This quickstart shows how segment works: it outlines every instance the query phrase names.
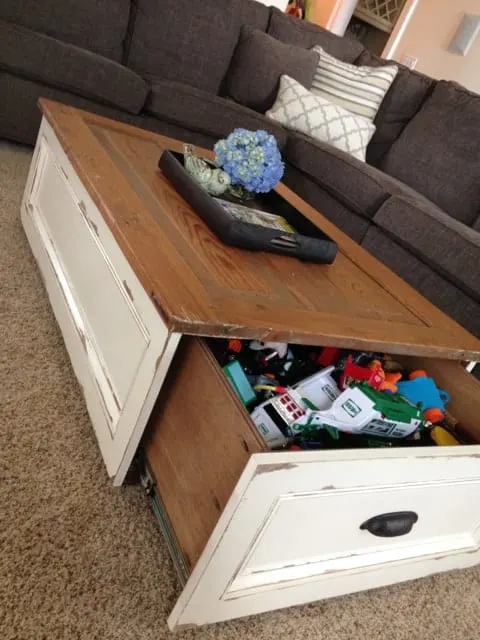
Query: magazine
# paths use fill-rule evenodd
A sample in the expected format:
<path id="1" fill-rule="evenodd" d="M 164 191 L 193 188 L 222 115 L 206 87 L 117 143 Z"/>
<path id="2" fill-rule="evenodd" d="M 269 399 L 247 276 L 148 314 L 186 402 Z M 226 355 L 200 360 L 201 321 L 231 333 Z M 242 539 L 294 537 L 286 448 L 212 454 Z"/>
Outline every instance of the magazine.
<path id="1" fill-rule="evenodd" d="M 295 229 L 288 223 L 286 219 L 278 215 L 268 213 L 258 209 L 253 209 L 246 206 L 224 200 L 220 198 L 214 198 L 223 208 L 230 215 L 236 220 L 255 225 L 269 228 L 293 234 L 296 233 Z"/>

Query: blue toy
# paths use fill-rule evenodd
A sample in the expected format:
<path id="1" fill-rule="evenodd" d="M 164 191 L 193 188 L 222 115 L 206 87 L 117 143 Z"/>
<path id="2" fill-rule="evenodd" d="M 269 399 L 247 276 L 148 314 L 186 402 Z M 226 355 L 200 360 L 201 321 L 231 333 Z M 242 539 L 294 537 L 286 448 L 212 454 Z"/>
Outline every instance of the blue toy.
<path id="1" fill-rule="evenodd" d="M 425 418 L 432 423 L 437 423 L 444 419 L 445 415 L 445 406 L 450 400 L 449 394 L 445 391 L 438 388 L 435 382 L 432 378 L 428 377 L 425 371 L 418 370 L 411 373 L 408 381 L 402 381 L 397 383 L 398 391 L 402 396 L 414 404 L 421 403 Z"/>

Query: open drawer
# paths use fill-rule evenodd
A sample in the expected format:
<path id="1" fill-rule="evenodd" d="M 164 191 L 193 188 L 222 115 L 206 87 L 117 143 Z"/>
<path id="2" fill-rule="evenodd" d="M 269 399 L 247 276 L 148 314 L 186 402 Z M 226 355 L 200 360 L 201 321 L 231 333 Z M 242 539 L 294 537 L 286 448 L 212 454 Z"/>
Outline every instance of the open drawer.
<path id="1" fill-rule="evenodd" d="M 450 569 L 470 566 L 480 562 L 480 445 L 440 447 L 269 452 L 205 341 L 188 337 L 180 347 L 151 420 L 145 450 L 157 500 L 161 506 L 171 543 L 187 569 L 188 581 L 168 621 L 171 628 L 185 624 L 200 625 L 407 580 Z M 472 441 L 480 443 L 480 384 L 456 362 L 403 357 L 406 365 L 425 368 L 452 395 L 449 410 Z M 370 519 L 387 514 L 397 536 L 387 537 L 381 519 Z"/>

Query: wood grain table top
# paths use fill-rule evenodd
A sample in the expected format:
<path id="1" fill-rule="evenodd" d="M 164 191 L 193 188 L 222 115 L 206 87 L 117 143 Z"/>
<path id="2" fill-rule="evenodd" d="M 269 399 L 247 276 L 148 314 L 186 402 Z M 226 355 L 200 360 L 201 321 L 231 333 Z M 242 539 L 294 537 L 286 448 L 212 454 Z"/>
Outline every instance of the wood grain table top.
<path id="1" fill-rule="evenodd" d="M 438 309 L 284 185 L 277 187 L 280 194 L 338 243 L 339 252 L 333 265 L 306 263 L 290 257 L 229 247 L 219 240 L 176 191 L 156 166 L 164 149 L 183 150 L 181 142 L 41 98 L 39 105 L 75 169 L 104 218 L 138 278 L 155 303 L 163 319 L 172 331 L 193 335 L 235 337 L 374 350 L 464 360 L 480 360 L 480 341 Z"/>

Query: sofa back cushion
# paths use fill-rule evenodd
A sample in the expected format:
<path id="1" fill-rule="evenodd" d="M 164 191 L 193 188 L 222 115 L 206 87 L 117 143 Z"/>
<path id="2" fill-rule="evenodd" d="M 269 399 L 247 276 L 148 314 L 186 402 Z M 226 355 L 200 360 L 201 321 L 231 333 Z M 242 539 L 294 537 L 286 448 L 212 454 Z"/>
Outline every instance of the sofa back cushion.
<path id="1" fill-rule="evenodd" d="M 313 51 L 283 43 L 265 33 L 243 26 L 241 32 L 240 39 L 235 50 L 231 64 L 227 73 L 225 85 L 227 94 L 237 102 L 264 114 L 273 104 L 277 95 L 281 75 L 285 74 L 292 77 L 304 86 L 310 88 L 318 61 L 319 55 Z"/>
<path id="2" fill-rule="evenodd" d="M 123 43 L 127 30 L 130 12 L 130 0 L 0 0 L 0 19 L 9 22 L 23 26 L 68 43 L 73 44 L 117 61 L 121 60 L 123 52 Z"/>
<path id="3" fill-rule="evenodd" d="M 480 199 L 480 95 L 475 94 L 452 82 L 439 81 L 432 94 L 420 111 L 406 127 L 385 158 L 381 167 L 384 171 L 409 185 L 427 197 L 453 217 L 468 225 L 472 225 L 477 218 Z"/>
<path id="4" fill-rule="evenodd" d="M 272 7 L 270 23 L 268 29 L 268 33 L 277 39 L 288 44 L 306 48 L 310 48 L 315 45 L 319 45 L 329 54 L 345 62 L 354 62 L 364 50 L 363 46 L 357 39 L 346 37 L 340 37 L 325 29 L 319 26 L 309 22 L 299 20 L 288 15 L 275 8 Z"/>
<path id="5" fill-rule="evenodd" d="M 212 93 L 218 94 L 236 46 L 242 24 L 247 24 L 262 31 L 266 31 L 270 9 L 254 0 L 207 0 L 136 0 L 136 16 L 132 31 L 127 64 L 138 73 L 152 82 L 163 79 L 175 80 Z"/>
<path id="6" fill-rule="evenodd" d="M 398 67 L 398 73 L 386 95 L 375 118 L 376 132 L 367 150 L 367 163 L 379 167 L 383 158 L 393 144 L 399 137 L 405 127 L 416 114 L 435 86 L 436 81 L 417 72 L 413 71 L 402 65 L 396 63 Z M 389 60 L 385 60 L 365 50 L 356 62 L 357 65 L 378 66 L 387 66 L 393 63 Z"/>

